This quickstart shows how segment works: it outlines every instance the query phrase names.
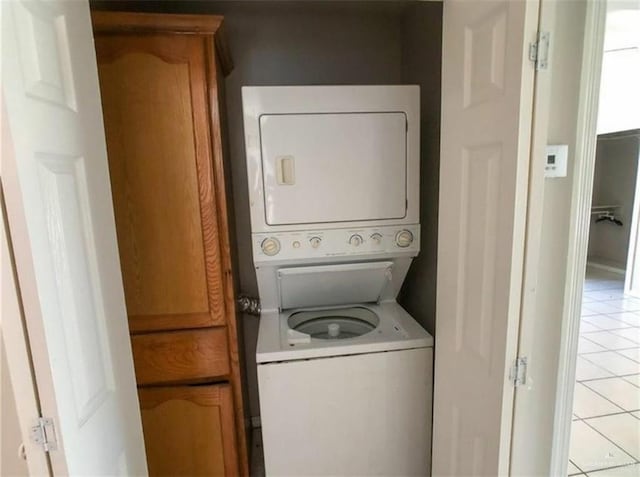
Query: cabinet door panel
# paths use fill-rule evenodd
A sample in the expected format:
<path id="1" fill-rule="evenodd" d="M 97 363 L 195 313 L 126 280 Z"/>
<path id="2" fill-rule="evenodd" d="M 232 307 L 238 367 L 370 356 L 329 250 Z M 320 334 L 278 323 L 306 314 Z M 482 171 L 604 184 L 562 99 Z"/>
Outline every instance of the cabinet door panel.
<path id="1" fill-rule="evenodd" d="M 213 185 L 211 148 L 206 84 L 205 38 L 185 35 L 99 35 L 96 39 L 100 83 L 120 256 L 130 327 L 132 331 L 162 330 L 211 326 L 224 323 L 224 306 L 218 230 Z"/>
<path id="2" fill-rule="evenodd" d="M 139 393 L 146 450 L 150 476 L 190 476 L 230 476 L 239 475 L 231 387 L 227 384 L 219 385 L 167 387 L 161 388 L 141 388 Z"/>

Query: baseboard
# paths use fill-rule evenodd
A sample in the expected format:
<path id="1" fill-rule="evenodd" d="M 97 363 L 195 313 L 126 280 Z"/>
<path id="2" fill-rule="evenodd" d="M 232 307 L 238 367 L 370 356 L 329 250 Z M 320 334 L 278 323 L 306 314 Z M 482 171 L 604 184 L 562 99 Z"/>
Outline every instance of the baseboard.
<path id="1" fill-rule="evenodd" d="M 587 267 L 590 267 L 607 271 L 618 274 L 624 276 L 626 272 L 624 269 L 609 265 L 588 260 L 587 263 Z"/>
<path id="2" fill-rule="evenodd" d="M 260 416 L 252 416 L 251 419 L 251 424 L 252 428 L 260 428 L 261 426 L 261 420 Z"/>

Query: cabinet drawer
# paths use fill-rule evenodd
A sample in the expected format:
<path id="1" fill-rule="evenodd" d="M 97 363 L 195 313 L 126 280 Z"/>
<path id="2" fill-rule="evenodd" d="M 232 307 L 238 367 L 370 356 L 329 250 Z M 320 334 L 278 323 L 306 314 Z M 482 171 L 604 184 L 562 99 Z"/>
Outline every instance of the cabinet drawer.
<path id="1" fill-rule="evenodd" d="M 229 374 L 229 360 L 226 327 L 148 334 L 132 336 L 132 347 L 137 383 L 140 385 L 179 382 L 224 376 Z"/>

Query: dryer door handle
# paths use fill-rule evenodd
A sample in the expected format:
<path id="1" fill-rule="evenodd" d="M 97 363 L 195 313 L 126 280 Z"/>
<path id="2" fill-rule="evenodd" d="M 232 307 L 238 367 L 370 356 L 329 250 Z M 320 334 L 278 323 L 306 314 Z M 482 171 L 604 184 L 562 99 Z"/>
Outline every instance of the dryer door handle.
<path id="1" fill-rule="evenodd" d="M 295 185 L 295 164 L 293 156 L 280 156 L 276 158 L 276 162 L 277 180 L 278 185 Z"/>

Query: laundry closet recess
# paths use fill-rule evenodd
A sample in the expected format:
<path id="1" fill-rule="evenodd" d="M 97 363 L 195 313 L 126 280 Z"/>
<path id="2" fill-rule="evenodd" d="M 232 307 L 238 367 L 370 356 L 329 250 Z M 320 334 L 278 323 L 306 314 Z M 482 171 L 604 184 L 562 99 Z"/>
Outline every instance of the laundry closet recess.
<path id="1" fill-rule="evenodd" d="M 159 454 L 172 440 L 203 444 L 213 435 L 218 456 L 226 456 L 236 451 L 239 473 L 243 475 L 244 421 L 259 425 L 259 405 L 255 362 L 258 318 L 241 314 L 236 331 L 232 275 L 237 278 L 235 294 L 259 295 L 253 266 L 241 97 L 241 86 L 292 85 L 373 85 L 413 84 L 420 85 L 420 255 L 414 260 L 397 301 L 432 335 L 435 331 L 435 300 L 439 163 L 442 8 L 441 2 L 125 2 L 93 1 L 93 12 L 108 10 L 171 14 L 218 15 L 223 18 L 225 44 L 217 43 L 222 36 L 196 29 L 190 34 L 180 34 L 168 27 L 164 33 L 125 31 L 95 33 L 119 244 L 147 445 L 159 435 Z M 112 151 L 125 147 L 149 152 L 148 161 L 143 161 L 127 180 L 135 181 L 128 189 L 118 186 L 125 156 Z M 127 113 L 129 106 L 155 98 L 166 108 L 158 114 L 142 106 L 138 115 Z M 200 468 L 178 469 L 173 475 L 220 475 L 221 467 L 206 471 Z M 144 234 L 144 243 L 155 244 L 144 252 L 135 241 L 126 238 L 129 233 Z M 135 217 L 130 206 L 135 200 L 149 211 Z M 285 159 L 279 180 L 286 182 L 292 173 Z M 158 456 L 158 466 L 170 466 L 171 456 Z M 152 476 L 173 472 L 170 467 L 152 469 Z M 176 358 L 176 348 L 180 356 L 194 358 L 188 367 Z M 274 215 L 271 220 L 284 222 L 302 219 Z M 176 341 L 152 341 L 162 336 L 181 337 Z M 377 185 L 381 198 L 387 194 L 384 181 Z M 189 405 L 208 409 L 190 414 Z M 196 370 L 186 377 L 179 374 L 186 368 Z M 132 54 L 114 61 L 127 48 Z M 181 425 L 190 432 L 173 434 Z M 394 116 L 388 115 L 389 127 L 394 128 Z M 151 48 L 151 38 L 164 39 Z M 387 203 L 391 214 L 399 204 Z M 194 416 L 190 424 L 178 416 Z M 210 135 L 198 144 L 198 134 Z M 217 254 L 222 263 L 209 260 Z M 208 39 L 196 45 L 202 34 Z M 324 193 L 319 182 L 317 196 Z M 140 92 L 130 91 L 137 84 Z"/>

